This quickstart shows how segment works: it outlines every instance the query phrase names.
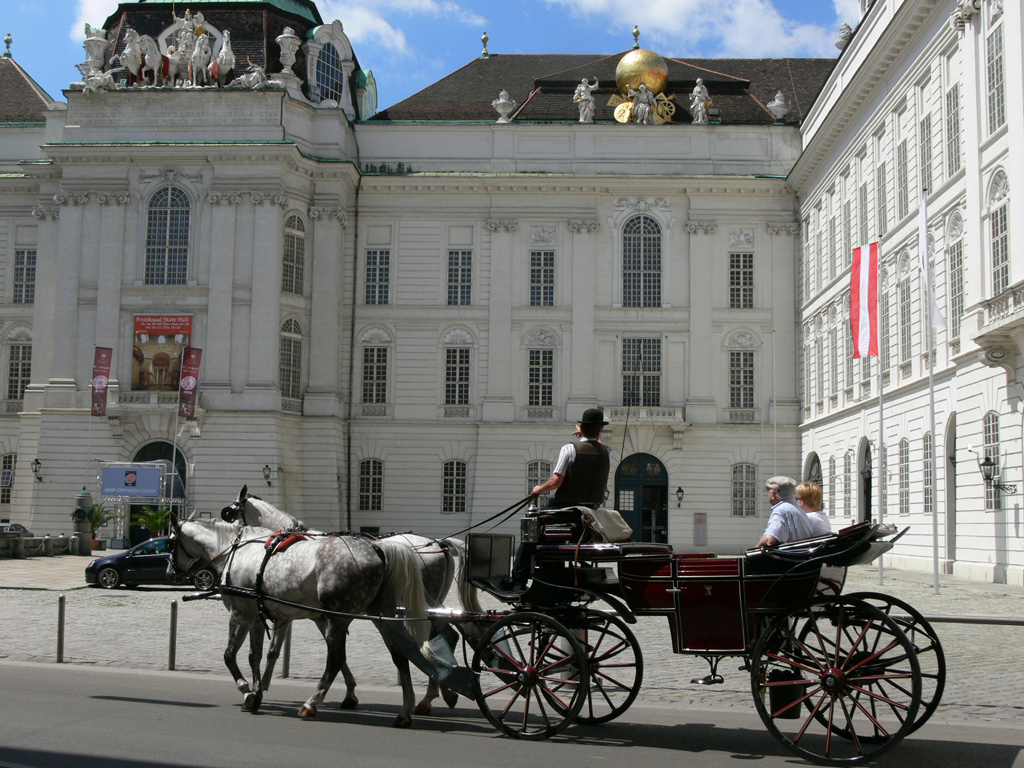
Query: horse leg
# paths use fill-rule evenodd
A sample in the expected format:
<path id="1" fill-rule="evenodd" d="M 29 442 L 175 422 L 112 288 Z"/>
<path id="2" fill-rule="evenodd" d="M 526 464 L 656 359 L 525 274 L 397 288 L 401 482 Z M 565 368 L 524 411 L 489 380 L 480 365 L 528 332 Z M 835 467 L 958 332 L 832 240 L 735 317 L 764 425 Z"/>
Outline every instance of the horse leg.
<path id="1" fill-rule="evenodd" d="M 411 728 L 411 717 L 415 704 L 415 694 L 412 683 L 409 660 L 397 647 L 393 645 L 388 637 L 382 631 L 382 636 L 389 651 L 398 673 L 403 695 L 403 703 L 398 715 L 391 726 L 397 728 Z"/>
<path id="2" fill-rule="evenodd" d="M 271 682 L 274 669 L 281 650 L 288 633 L 291 624 L 290 620 L 275 623 L 270 646 L 267 656 L 266 664 L 262 675 L 261 682 L 263 691 L 268 690 Z"/>
<path id="3" fill-rule="evenodd" d="M 235 682 L 238 689 L 244 696 L 243 701 L 243 709 L 249 710 L 251 705 L 250 699 L 251 691 L 248 683 L 242 674 L 238 666 L 236 657 L 247 632 L 247 628 L 236 616 L 232 615 L 229 621 L 229 638 L 224 654 L 224 661 Z"/>
<path id="4" fill-rule="evenodd" d="M 249 655 L 249 660 L 252 676 L 254 690 L 245 697 L 247 705 L 246 709 L 254 713 L 258 712 L 262 702 L 263 694 L 263 688 L 260 671 L 260 666 L 263 654 L 263 627 L 261 623 L 254 622 L 249 631 L 250 650 Z"/>
<path id="5" fill-rule="evenodd" d="M 317 708 L 323 701 L 339 670 L 346 666 L 346 650 L 345 645 L 348 625 L 351 619 L 336 620 L 318 620 L 318 626 L 323 623 L 321 630 L 327 645 L 327 658 L 324 672 L 316 691 L 300 708 L 299 715 L 305 718 L 315 718 Z"/>

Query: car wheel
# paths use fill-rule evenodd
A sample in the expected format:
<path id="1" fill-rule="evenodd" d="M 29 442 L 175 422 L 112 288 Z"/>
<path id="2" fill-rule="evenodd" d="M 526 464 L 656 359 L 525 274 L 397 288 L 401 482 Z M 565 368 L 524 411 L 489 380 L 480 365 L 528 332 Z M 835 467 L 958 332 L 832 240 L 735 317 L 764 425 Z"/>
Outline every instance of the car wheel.
<path id="1" fill-rule="evenodd" d="M 97 579 L 99 585 L 108 589 L 116 587 L 120 582 L 121 578 L 119 573 L 115 568 L 107 566 L 101 569 L 98 574 Z"/>
<path id="2" fill-rule="evenodd" d="M 214 572 L 208 569 L 203 569 L 193 574 L 192 579 L 194 586 L 201 591 L 209 591 L 216 585 L 217 578 Z"/>

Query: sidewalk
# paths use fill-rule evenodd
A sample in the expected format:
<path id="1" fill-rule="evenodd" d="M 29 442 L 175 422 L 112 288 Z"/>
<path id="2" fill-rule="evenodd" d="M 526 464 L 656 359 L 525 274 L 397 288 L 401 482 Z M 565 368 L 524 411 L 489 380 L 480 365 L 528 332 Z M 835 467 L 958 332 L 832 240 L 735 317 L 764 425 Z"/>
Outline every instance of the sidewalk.
<path id="1" fill-rule="evenodd" d="M 0 589 L 46 589 L 64 591 L 86 587 L 84 569 L 91 561 L 100 557 L 115 554 L 122 550 L 106 550 L 96 552 L 89 556 L 64 555 L 51 557 L 40 557 L 21 559 L 0 559 Z"/>

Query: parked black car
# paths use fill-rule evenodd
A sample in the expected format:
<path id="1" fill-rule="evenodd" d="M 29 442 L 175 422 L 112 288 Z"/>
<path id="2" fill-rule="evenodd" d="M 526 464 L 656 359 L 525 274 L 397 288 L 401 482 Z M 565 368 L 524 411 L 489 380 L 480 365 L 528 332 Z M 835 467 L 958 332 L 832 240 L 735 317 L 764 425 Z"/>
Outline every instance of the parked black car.
<path id="1" fill-rule="evenodd" d="M 119 585 L 132 586 L 143 584 L 173 584 L 180 583 L 168 578 L 168 566 L 170 558 L 170 537 L 163 536 L 150 539 L 124 551 L 94 560 L 87 565 L 85 571 L 86 583 L 110 589 Z M 196 569 L 188 575 L 188 581 L 200 590 L 210 590 L 217 582 L 218 576 L 209 566 Z"/>

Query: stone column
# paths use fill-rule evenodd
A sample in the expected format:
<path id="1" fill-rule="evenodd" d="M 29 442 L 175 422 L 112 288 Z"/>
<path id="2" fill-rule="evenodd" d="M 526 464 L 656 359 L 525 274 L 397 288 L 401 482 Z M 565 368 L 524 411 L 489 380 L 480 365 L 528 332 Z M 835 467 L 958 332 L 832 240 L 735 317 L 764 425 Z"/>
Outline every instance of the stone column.
<path id="1" fill-rule="evenodd" d="M 276 410 L 279 402 L 278 377 L 279 353 L 281 262 L 283 225 L 281 210 L 288 203 L 281 194 L 254 192 L 250 194 L 250 202 L 255 206 L 252 259 L 252 283 L 249 331 L 249 373 L 245 390 L 249 407 L 261 410 Z"/>
<path id="2" fill-rule="evenodd" d="M 229 390 L 231 361 L 234 267 L 236 244 L 236 211 L 243 198 L 239 192 L 212 191 L 207 199 L 211 206 L 211 237 L 209 283 L 209 297 L 207 313 L 207 332 L 203 361 L 206 376 L 203 386 L 207 396 L 216 398 L 218 394 L 217 390 Z"/>
<path id="3" fill-rule="evenodd" d="M 513 353 L 511 332 L 512 298 L 511 284 L 514 236 L 519 224 L 514 220 L 489 220 L 486 225 L 491 234 L 488 322 L 488 348 L 487 393 L 483 400 L 483 421 L 508 422 L 515 419 L 515 406 L 511 391 L 512 372 L 510 362 Z"/>
<path id="4" fill-rule="evenodd" d="M 715 370 L 720 370 L 719 349 L 714 340 L 712 329 L 714 272 L 713 267 L 715 259 L 703 256 L 715 246 L 713 236 L 717 230 L 717 224 L 712 221 L 697 221 L 690 219 L 685 228 L 689 235 L 690 295 L 690 379 L 688 383 L 688 397 L 685 405 L 687 422 L 708 425 L 717 423 L 718 406 L 715 390 L 726 391 L 722 386 L 716 387 Z"/>
<path id="5" fill-rule="evenodd" d="M 59 193 L 53 198 L 63 208 L 60 220 L 60 235 L 57 249 L 55 305 L 56 322 L 52 339 L 52 370 L 47 382 L 48 393 L 45 404 L 57 407 L 72 407 L 74 403 L 75 375 L 77 358 L 78 324 L 78 302 L 80 283 L 80 263 L 82 243 L 83 208 L 89 201 L 89 195 L 85 193 Z M 55 388 L 67 390 L 58 395 Z"/>
<path id="6" fill-rule="evenodd" d="M 59 221 L 61 209 L 55 205 L 44 205 L 33 208 L 32 215 L 40 221 L 38 230 L 35 299 L 33 307 L 33 339 L 50 339 L 55 337 L 58 325 L 57 310 L 57 253 L 59 242 Z M 53 357 L 39 353 L 33 361 L 31 383 L 25 392 L 24 411 L 37 411 L 42 405 L 42 385 L 52 377 Z"/>
<path id="7" fill-rule="evenodd" d="M 595 219 L 574 219 L 567 222 L 571 237 L 571 306 L 572 328 L 571 344 L 562 344 L 569 347 L 567 419 L 579 418 L 572 415 L 595 406 L 595 370 L 596 346 L 594 333 L 596 289 L 595 276 L 597 262 L 596 255 L 595 234 L 599 229 L 599 222 Z M 565 370 L 564 362 L 561 367 Z"/>
<path id="8" fill-rule="evenodd" d="M 344 232 L 348 222 L 348 215 L 341 208 L 314 206 L 309 209 L 311 236 L 306 243 L 312 243 L 311 300 L 311 328 L 309 332 L 309 379 L 303 408 L 306 415 L 340 416 L 339 357 L 342 342 L 339 338 L 339 330 L 342 326 L 339 310 L 344 304 L 342 293 L 344 278 L 342 271 L 344 248 Z"/>
<path id="9" fill-rule="evenodd" d="M 126 192 L 101 192 L 96 194 L 97 201 L 101 207 L 101 225 L 97 288 L 97 307 L 95 337 L 95 345 L 114 348 L 118 365 L 121 361 L 118 355 L 130 354 L 128 348 L 120 343 L 120 310 L 123 266 L 125 249 L 125 231 L 126 207 L 131 201 L 130 193 Z M 116 368 L 112 366 L 112 382 L 116 377 Z"/>

